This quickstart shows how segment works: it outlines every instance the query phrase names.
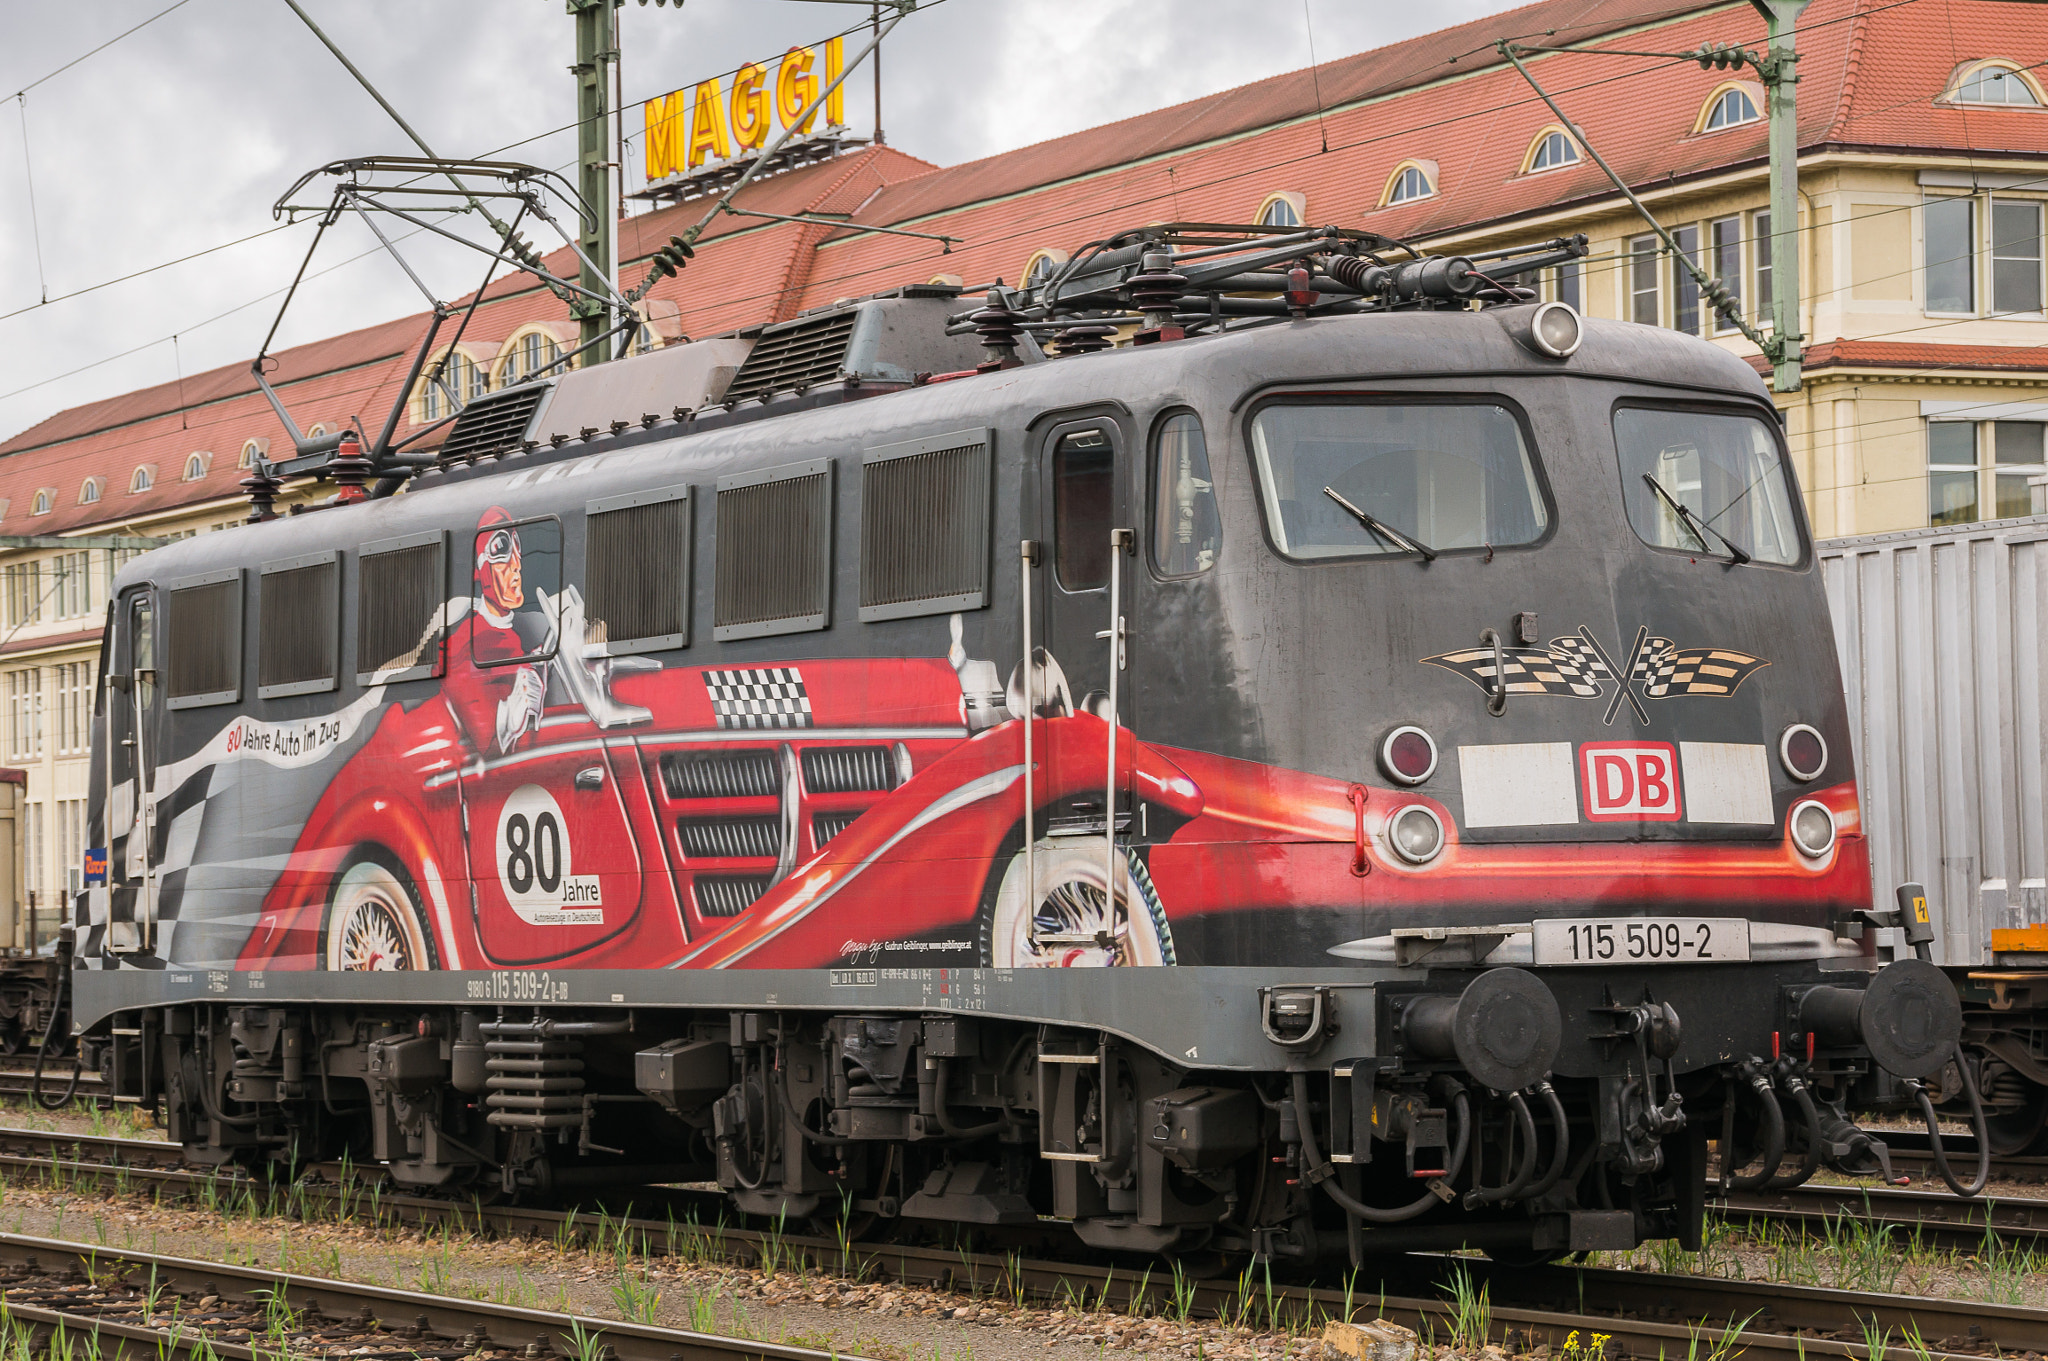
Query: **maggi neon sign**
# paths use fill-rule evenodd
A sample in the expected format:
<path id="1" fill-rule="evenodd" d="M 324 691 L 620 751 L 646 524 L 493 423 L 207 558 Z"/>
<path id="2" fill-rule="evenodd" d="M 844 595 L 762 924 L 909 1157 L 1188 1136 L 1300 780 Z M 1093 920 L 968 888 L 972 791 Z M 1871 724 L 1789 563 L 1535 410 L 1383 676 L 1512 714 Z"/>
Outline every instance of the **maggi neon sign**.
<path id="1" fill-rule="evenodd" d="M 645 173 L 649 183 L 766 145 L 773 123 L 806 134 L 818 122 L 816 110 L 798 127 L 795 122 L 823 88 L 837 79 L 843 69 L 843 41 L 836 37 L 822 43 L 822 50 L 793 46 L 775 65 L 772 83 L 767 64 L 749 62 L 733 74 L 729 88 L 718 80 L 704 81 L 645 102 Z M 844 124 L 844 88 L 834 88 L 822 107 L 827 126 Z"/>

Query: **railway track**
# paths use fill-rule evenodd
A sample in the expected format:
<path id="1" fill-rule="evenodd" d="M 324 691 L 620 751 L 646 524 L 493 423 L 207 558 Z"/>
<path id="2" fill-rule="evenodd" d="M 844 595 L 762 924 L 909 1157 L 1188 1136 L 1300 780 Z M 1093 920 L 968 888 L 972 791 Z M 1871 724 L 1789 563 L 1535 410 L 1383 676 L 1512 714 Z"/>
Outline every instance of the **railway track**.
<path id="1" fill-rule="evenodd" d="M 1707 1355 L 1723 1344 L 1760 1357 L 1868 1357 L 1872 1338 L 1896 1350 L 1917 1338 L 1929 1357 L 1978 1357 L 2040 1351 L 2048 1341 L 2048 1309 L 1847 1291 L 1686 1275 L 1571 1267 L 1510 1268 L 1474 1259 L 1415 1256 L 1391 1259 L 1375 1280 L 1357 1280 L 1346 1290 L 1244 1277 L 1178 1283 L 1188 1297 L 1178 1301 L 1166 1276 L 1106 1265 L 1044 1261 L 906 1244 L 849 1243 L 776 1231 L 597 1212 L 488 1205 L 384 1194 L 375 1208 L 388 1221 L 430 1227 L 447 1223 L 501 1235 L 559 1240 L 564 1232 L 642 1243 L 650 1256 L 681 1251 L 738 1265 L 821 1272 L 1013 1299 L 1100 1301 L 1100 1308 L 1131 1313 L 1179 1308 L 1208 1317 L 1254 1316 L 1274 1325 L 1373 1313 L 1443 1339 L 1459 1326 L 1446 1284 L 1458 1272 L 1489 1293 L 1493 1336 L 1560 1352 L 1572 1332 L 1606 1336 L 1607 1358 Z M 152 1141 L 0 1129 L 0 1168 L 40 1168 L 75 1180 L 119 1178 L 230 1196 L 260 1184 L 229 1174 L 196 1173 L 179 1165 L 176 1147 Z M 413 1320 L 422 1340 L 469 1336 L 464 1301 L 291 1277 L 287 1293 L 316 1303 L 324 1319 L 343 1306 L 336 1289 L 357 1290 L 376 1309 Z M 522 1346 L 554 1328 L 534 1357 L 592 1360 L 564 1342 L 569 1324 L 559 1316 L 477 1306 L 541 1329 L 512 1335 Z M 281 1273 L 187 1262 L 177 1270 L 257 1282 L 248 1290 L 271 1289 Z M 342 1188 L 301 1183 L 302 1211 L 336 1199 Z M 73 1253 L 136 1260 L 142 1272 L 149 1256 L 70 1244 Z M 750 1355 L 796 1358 L 818 1353 L 756 1346 Z M 0 1236 L 0 1264 L 26 1252 Z M 592 1326 L 613 1332 L 628 1325 L 584 1321 L 586 1345 Z M 417 1354 L 445 1358 L 466 1354 L 427 1347 Z M 502 1330 L 476 1333 L 485 1340 L 507 1336 Z"/>
<path id="2" fill-rule="evenodd" d="M 1710 1203 L 1710 1211 L 1730 1225 L 1754 1229 L 1769 1225 L 1795 1227 L 1817 1236 L 1838 1235 L 1847 1222 L 1886 1226 L 1898 1233 L 1915 1235 L 1927 1246 L 1974 1252 L 1991 1243 L 2001 1247 L 2033 1246 L 2048 1239 L 2048 1199 L 1986 1196 L 1966 1200 L 1943 1191 L 1924 1191 L 1810 1184 L 1780 1192 L 1734 1192 Z"/>
<path id="3" fill-rule="evenodd" d="M 0 1235 L 0 1298 L 13 1322 L 36 1329 L 44 1343 L 59 1329 L 102 1361 L 126 1358 L 155 1361 L 252 1361 L 282 1357 L 426 1358 L 430 1361 L 557 1361 L 833 1361 L 833 1354 L 807 1348 L 537 1310 L 144 1252 L 16 1235 Z"/>

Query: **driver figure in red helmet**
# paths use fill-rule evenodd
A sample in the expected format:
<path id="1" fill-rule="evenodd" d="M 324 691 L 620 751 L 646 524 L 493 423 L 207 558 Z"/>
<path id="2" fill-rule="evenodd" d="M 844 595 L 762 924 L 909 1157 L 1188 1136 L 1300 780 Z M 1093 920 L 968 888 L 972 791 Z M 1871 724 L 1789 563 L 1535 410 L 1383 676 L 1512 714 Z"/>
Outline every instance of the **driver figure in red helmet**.
<path id="1" fill-rule="evenodd" d="M 507 753 L 539 725 L 547 692 L 546 661 L 519 663 L 518 659 L 548 652 L 553 626 L 544 612 L 529 605 L 524 579 L 520 536 L 509 512 L 494 505 L 481 516 L 475 538 L 474 578 L 477 590 L 471 608 L 456 631 L 443 690 L 473 748 L 482 755 Z"/>

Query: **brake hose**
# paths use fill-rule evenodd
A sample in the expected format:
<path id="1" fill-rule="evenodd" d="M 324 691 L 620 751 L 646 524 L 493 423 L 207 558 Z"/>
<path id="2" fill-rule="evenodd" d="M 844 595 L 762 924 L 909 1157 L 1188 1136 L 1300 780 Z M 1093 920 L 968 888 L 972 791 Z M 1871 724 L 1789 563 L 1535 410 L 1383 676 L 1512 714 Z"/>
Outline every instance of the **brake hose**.
<path id="1" fill-rule="evenodd" d="M 936 1060 L 937 1068 L 934 1087 L 934 1113 L 942 1132 L 953 1138 L 974 1138 L 993 1134 L 1004 1128 L 1009 1121 L 1005 1114 L 983 1124 L 964 1127 L 955 1126 L 948 1112 L 948 1081 L 950 1059 L 941 1058 Z"/>
<path id="2" fill-rule="evenodd" d="M 1417 1217 L 1439 1201 L 1436 1191 L 1430 1190 L 1409 1205 L 1388 1209 L 1366 1205 L 1347 1194 L 1336 1182 L 1335 1167 L 1325 1161 L 1315 1143 L 1309 1100 L 1308 1077 L 1304 1071 L 1293 1074 L 1293 1094 L 1298 1113 L 1298 1124 L 1307 1173 L 1347 1213 L 1371 1223 L 1396 1223 Z M 1447 1175 L 1453 1175 L 1463 1161 L 1469 1139 L 1471 1122 L 1469 1100 L 1465 1092 L 1459 1089 L 1453 1096 L 1453 1110 L 1456 1126 L 1452 1151 L 1446 1163 Z"/>
<path id="3" fill-rule="evenodd" d="M 65 1008 L 53 1002 L 49 1021 L 38 1051 L 31 1082 L 31 1096 L 38 1108 L 55 1111 L 71 1103 L 75 1096 L 82 1072 L 83 1056 L 82 1046 L 75 1046 L 71 1076 L 61 1096 L 53 1102 L 42 1094 L 42 1083 L 46 1062 L 55 1039 L 59 1021 Z"/>
<path id="4" fill-rule="evenodd" d="M 1757 1094 L 1763 1111 L 1764 1139 L 1760 1169 L 1755 1174 L 1736 1174 L 1730 1177 L 1728 1183 L 1731 1189 L 1747 1191 L 1761 1189 L 1776 1173 L 1785 1153 L 1785 1127 L 1783 1113 L 1767 1078 L 1753 1070 L 1749 1073 L 1749 1084 Z M 1723 1150 L 1723 1158 L 1732 1157 L 1732 1150 Z"/>
<path id="5" fill-rule="evenodd" d="M 814 1130 L 808 1126 L 805 1116 L 797 1110 L 786 1082 L 779 1080 L 775 1082 L 787 1118 L 791 1120 L 798 1132 L 809 1141 L 831 1147 L 848 1147 L 867 1142 L 858 1138 L 837 1136 Z M 775 1071 L 778 1078 L 783 1068 L 779 1053 Z"/>
<path id="6" fill-rule="evenodd" d="M 1990 1153 L 1987 1121 L 1978 1089 L 1959 1043 L 1954 1048 L 1954 1055 L 1971 1111 L 1972 1133 L 1977 1143 L 1978 1167 L 1975 1179 L 1966 1187 L 1956 1179 L 1948 1163 L 1939 1130 L 1936 1113 L 1922 1083 L 1914 1081 L 1909 1084 L 1922 1112 L 1929 1134 L 1932 1157 L 1937 1173 L 1956 1195 L 1973 1198 L 1983 1190 L 1988 1181 L 1990 1169 Z"/>
<path id="7" fill-rule="evenodd" d="M 1551 1084 L 1547 1080 L 1537 1082 L 1535 1089 L 1543 1098 L 1556 1130 L 1556 1144 L 1550 1167 L 1538 1181 L 1523 1192 L 1523 1198 L 1532 1200 L 1548 1193 L 1559 1181 L 1567 1167 L 1569 1155 L 1569 1125 L 1564 1107 Z"/>
<path id="8" fill-rule="evenodd" d="M 1526 1152 L 1513 1176 L 1498 1186 L 1489 1188 L 1476 1188 L 1465 1195 L 1463 1203 L 1467 1210 L 1487 1204 L 1518 1198 L 1535 1174 L 1538 1155 L 1538 1143 L 1533 1117 L 1519 1090 L 1507 1093 L 1507 1100 L 1515 1116 L 1516 1124 L 1523 1134 Z"/>
<path id="9" fill-rule="evenodd" d="M 1824 1142 L 1820 1115 L 1809 1088 L 1797 1074 L 1787 1072 L 1782 1081 L 1799 1108 L 1806 1127 L 1807 1148 L 1798 1167 L 1792 1172 L 1773 1175 L 1766 1180 L 1763 1189 L 1776 1191 L 1790 1189 L 1804 1184 L 1819 1168 Z"/>

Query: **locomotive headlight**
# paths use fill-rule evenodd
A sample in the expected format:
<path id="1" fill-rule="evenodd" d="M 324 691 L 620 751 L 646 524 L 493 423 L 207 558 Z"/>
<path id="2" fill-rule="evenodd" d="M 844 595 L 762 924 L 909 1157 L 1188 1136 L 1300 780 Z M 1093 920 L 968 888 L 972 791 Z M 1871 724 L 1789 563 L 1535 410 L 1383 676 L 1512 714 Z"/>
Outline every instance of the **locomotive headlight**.
<path id="1" fill-rule="evenodd" d="M 1388 823 L 1388 839 L 1396 854 L 1410 863 L 1419 865 L 1428 863 L 1440 853 L 1446 840 L 1443 825 L 1434 812 L 1423 805 L 1412 805 L 1399 810 Z"/>
<path id="2" fill-rule="evenodd" d="M 1437 747 L 1430 735 L 1423 729 L 1410 725 L 1395 728 L 1386 735 L 1379 750 L 1379 762 L 1384 772 L 1395 781 L 1407 785 L 1420 784 L 1434 773 L 1438 760 Z"/>
<path id="3" fill-rule="evenodd" d="M 1783 766 L 1794 778 L 1802 782 L 1809 782 L 1818 777 L 1826 767 L 1828 759 L 1828 748 L 1824 738 L 1815 728 L 1805 724 L 1794 724 L 1786 728 L 1781 736 L 1779 752 Z"/>
<path id="4" fill-rule="evenodd" d="M 1833 814 L 1824 804 L 1814 800 L 1805 800 L 1795 805 L 1791 812 L 1789 823 L 1791 837 L 1801 853 L 1811 858 L 1820 858 L 1830 851 L 1835 843 L 1836 829 Z"/>
<path id="5" fill-rule="evenodd" d="M 1550 302 L 1537 307 L 1530 320 L 1530 338 L 1535 348 L 1552 357 L 1569 358 L 1581 344 L 1583 328 L 1579 315 L 1568 303 Z"/>

